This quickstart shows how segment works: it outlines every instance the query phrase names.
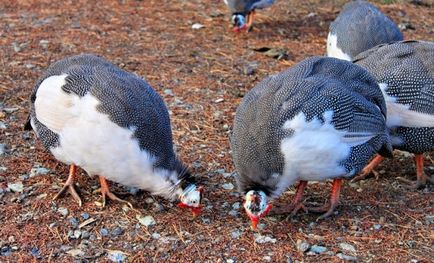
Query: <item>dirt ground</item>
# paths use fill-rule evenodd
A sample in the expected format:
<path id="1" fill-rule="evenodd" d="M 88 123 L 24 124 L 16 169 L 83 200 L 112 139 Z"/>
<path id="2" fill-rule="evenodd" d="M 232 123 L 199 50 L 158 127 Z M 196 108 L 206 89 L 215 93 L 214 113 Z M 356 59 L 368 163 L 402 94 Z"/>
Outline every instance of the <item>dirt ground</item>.
<path id="1" fill-rule="evenodd" d="M 344 0 L 277 1 L 270 9 L 258 11 L 253 32 L 237 34 L 231 30 L 228 11 L 222 1 L 178 0 L 116 1 L 59 1 L 3 0 L 0 4 L 0 134 L 1 138 L 0 197 L 0 262 L 105 262 L 110 261 L 149 262 L 340 262 L 345 260 L 364 262 L 431 262 L 434 257 L 434 202 L 432 185 L 420 190 L 407 190 L 394 177 L 399 176 L 415 179 L 415 168 L 410 154 L 396 153 L 394 159 L 383 162 L 378 170 L 382 176 L 357 183 L 345 183 L 341 195 L 342 199 L 335 215 L 328 219 L 316 222 L 317 215 L 301 213 L 292 218 L 267 216 L 256 232 L 250 230 L 248 221 L 241 206 L 243 198 L 236 191 L 236 184 L 232 175 L 234 169 L 229 150 L 228 137 L 236 108 L 244 94 L 266 76 L 283 70 L 309 56 L 325 54 L 325 45 L 329 23 L 336 17 Z M 29 96 L 36 80 L 50 63 L 67 56 L 84 52 L 94 53 L 104 57 L 126 70 L 142 76 L 162 95 L 170 110 L 175 142 L 180 157 L 206 187 L 203 215 L 193 220 L 190 213 L 160 198 L 152 198 L 145 192 L 138 192 L 113 184 L 112 190 L 133 204 L 135 210 L 111 201 L 105 208 L 101 208 L 100 196 L 91 192 L 98 187 L 97 179 L 89 177 L 80 169 L 79 183 L 84 204 L 81 208 L 69 198 L 52 199 L 67 178 L 68 167 L 56 161 L 42 146 L 32 132 L 22 130 L 29 110 Z M 376 1 L 377 6 L 402 27 L 406 39 L 421 39 L 434 41 L 434 9 L 430 1 Z M 320 204 L 328 198 L 331 184 L 311 182 L 305 196 L 305 202 Z M 425 172 L 434 175 L 433 153 L 426 153 Z M 254 49 L 277 48 L 280 60 Z M 289 203 L 294 192 L 292 188 L 274 203 Z M 156 224 L 145 227 L 147 216 L 151 216 Z M 193 30 L 195 22 L 205 27 Z"/>

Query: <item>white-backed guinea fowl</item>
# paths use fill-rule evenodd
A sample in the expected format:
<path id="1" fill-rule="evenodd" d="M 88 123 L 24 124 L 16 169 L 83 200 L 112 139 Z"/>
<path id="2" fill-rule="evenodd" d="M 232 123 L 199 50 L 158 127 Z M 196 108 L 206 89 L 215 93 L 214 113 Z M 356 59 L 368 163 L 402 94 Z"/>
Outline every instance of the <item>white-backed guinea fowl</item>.
<path id="1" fill-rule="evenodd" d="M 403 40 L 403 36 L 396 24 L 373 5 L 366 1 L 356 0 L 346 4 L 336 19 L 331 23 L 327 41 L 327 55 L 329 56 L 351 61 L 356 55 L 377 45 Z"/>
<path id="2" fill-rule="evenodd" d="M 240 191 L 245 194 L 244 207 L 255 229 L 259 219 L 267 214 L 271 207 L 268 200 L 278 197 L 290 186 L 299 181 L 296 194 L 290 206 L 284 212 L 296 212 L 301 208 L 305 209 L 301 202 L 303 191 L 309 181 L 319 181 L 334 179 L 330 202 L 319 208 L 306 209 L 318 212 L 327 212 L 319 218 L 329 217 L 338 203 L 342 179 L 352 177 L 360 171 L 374 154 L 380 151 L 384 154 L 391 153 L 391 147 L 386 127 L 386 106 L 380 90 L 374 78 L 361 67 L 340 59 L 324 57 L 313 57 L 305 60 L 285 71 L 265 79 L 248 92 L 237 109 L 231 139 L 231 146 L 234 162 L 237 172 L 237 182 Z"/>
<path id="3" fill-rule="evenodd" d="M 272 5 L 275 0 L 224 0 L 225 4 L 227 5 L 230 10 L 232 14 L 231 21 L 234 27 L 234 30 L 238 32 L 242 30 L 250 30 L 254 19 L 256 9 L 262 9 Z"/>
<path id="4" fill-rule="evenodd" d="M 395 149 L 406 151 L 415 154 L 417 181 L 413 183 L 400 177 L 400 180 L 409 183 L 410 188 L 418 188 L 426 185 L 427 180 L 434 184 L 434 179 L 426 175 L 423 170 L 423 153 L 434 150 L 434 43 L 421 41 L 403 41 L 390 44 L 381 45 L 362 53 L 355 58 L 354 63 L 366 68 L 379 82 L 384 95 L 388 111 L 388 120 L 387 124 L 390 129 L 392 144 Z M 364 178 L 373 171 L 374 167 L 380 163 L 383 158 L 378 154 L 356 179 L 357 180 Z"/>
<path id="5" fill-rule="evenodd" d="M 106 179 L 128 186 L 132 186 L 148 191 L 154 195 L 159 195 L 169 199 L 180 198 L 180 206 L 189 207 L 197 215 L 200 210 L 201 188 L 196 186 L 188 170 L 174 154 L 170 121 L 167 109 L 161 97 L 142 79 L 121 69 L 102 58 L 89 54 L 68 57 L 52 64 L 37 82 L 31 96 L 31 110 L 27 127 L 31 126 L 46 148 L 60 161 L 70 165 L 70 174 L 64 187 L 55 198 L 67 190 L 81 206 L 81 200 L 74 187 L 76 165 L 82 168 L 90 175 L 99 175 L 104 205 L 106 196 L 113 200 L 125 202 L 109 191 Z"/>

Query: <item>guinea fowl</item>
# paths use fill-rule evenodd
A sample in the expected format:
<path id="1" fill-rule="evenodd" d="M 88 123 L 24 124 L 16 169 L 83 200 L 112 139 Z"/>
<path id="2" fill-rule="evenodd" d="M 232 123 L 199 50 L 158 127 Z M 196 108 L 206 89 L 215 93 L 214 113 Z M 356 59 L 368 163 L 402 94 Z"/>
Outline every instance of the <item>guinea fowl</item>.
<path id="1" fill-rule="evenodd" d="M 196 214 L 200 213 L 201 188 L 196 186 L 188 170 L 175 155 L 173 148 L 171 128 L 168 111 L 161 97 L 142 79 L 117 67 L 104 59 L 90 54 L 85 54 L 68 57 L 52 64 L 43 76 L 38 80 L 31 96 L 31 110 L 27 127 L 32 127 L 46 148 L 60 161 L 70 165 L 70 173 L 65 185 L 54 199 L 68 190 L 81 207 L 82 202 L 74 187 L 76 167 L 81 167 L 90 175 L 99 175 L 104 206 L 106 196 L 113 200 L 125 202 L 110 192 L 106 179 L 125 185 L 147 190 L 154 195 L 159 195 L 169 199 L 180 198 L 180 206 L 189 208 Z"/>
<path id="2" fill-rule="evenodd" d="M 252 223 L 252 228 L 256 228 L 259 219 L 267 214 L 271 207 L 268 200 L 279 196 L 291 185 L 300 180 L 294 199 L 289 207 L 280 211 L 296 213 L 300 208 L 317 212 L 327 212 L 319 218 L 324 218 L 330 215 L 338 204 L 342 178 L 351 178 L 362 169 L 373 155 L 379 151 L 386 155 L 391 153 L 391 147 L 386 127 L 386 106 L 381 92 L 374 78 L 363 68 L 346 61 L 327 57 L 314 57 L 305 60 L 285 71 L 267 78 L 246 94 L 236 112 L 231 140 L 231 145 L 234 163 L 237 171 L 237 181 L 239 189 L 245 196 L 244 208 Z M 309 180 L 321 181 L 333 178 L 333 184 L 330 203 L 318 208 L 305 208 L 301 202 L 303 191 Z"/>
<path id="3" fill-rule="evenodd" d="M 381 45 L 362 53 L 355 58 L 353 62 L 365 68 L 381 83 L 385 83 L 381 87 L 386 101 L 388 117 L 387 125 L 390 129 L 393 148 L 415 154 L 416 171 L 417 179 L 415 183 L 402 178 L 398 179 L 408 183 L 410 188 L 418 188 L 426 185 L 427 180 L 434 184 L 434 179 L 425 174 L 423 168 L 423 153 L 434 150 L 434 43 L 421 41 L 404 41 L 391 44 Z M 372 172 L 375 167 L 382 161 L 383 157 L 378 154 L 355 180 L 363 179 Z"/>
<path id="4" fill-rule="evenodd" d="M 396 24 L 386 16 L 376 7 L 366 1 L 352 1 L 346 4 L 334 22 L 331 23 L 327 41 L 327 56 L 334 57 L 350 61 L 358 54 L 377 45 L 403 40 L 403 36 Z"/>
<path id="5" fill-rule="evenodd" d="M 225 3 L 229 8 L 232 13 L 231 21 L 234 27 L 234 30 L 238 32 L 242 30 L 250 30 L 254 19 L 256 9 L 262 9 L 272 5 L 275 0 L 224 0 Z"/>

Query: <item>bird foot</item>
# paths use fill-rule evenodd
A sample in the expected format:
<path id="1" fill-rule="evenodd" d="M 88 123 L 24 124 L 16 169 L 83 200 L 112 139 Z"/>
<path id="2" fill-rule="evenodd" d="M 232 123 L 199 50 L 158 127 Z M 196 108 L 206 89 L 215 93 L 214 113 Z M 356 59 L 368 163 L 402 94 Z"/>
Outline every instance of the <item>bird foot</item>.
<path id="1" fill-rule="evenodd" d="M 133 207 L 131 203 L 118 197 L 109 190 L 105 188 L 102 187 L 94 191 L 96 193 L 101 193 L 102 197 L 102 206 L 105 207 L 106 203 L 106 198 L 107 196 L 110 200 L 115 201 L 126 204 L 132 209 L 133 209 Z"/>
<path id="2" fill-rule="evenodd" d="M 415 181 L 412 181 L 402 177 L 397 177 L 397 181 L 398 180 L 404 183 L 405 185 L 404 187 L 408 189 L 419 189 L 424 187 L 427 183 L 427 181 L 432 184 L 434 184 L 434 179 L 429 177 L 428 176 L 424 174 L 422 178 Z"/>
<path id="3" fill-rule="evenodd" d="M 371 174 L 374 175 L 375 179 L 378 180 L 379 180 L 380 175 L 377 171 L 373 170 L 369 171 L 363 171 L 357 176 L 351 180 L 351 183 L 354 183 L 363 180 L 367 179 Z"/>
<path id="4" fill-rule="evenodd" d="M 54 196 L 53 200 L 55 200 L 59 198 L 61 196 L 67 191 L 71 194 L 74 200 L 77 201 L 79 206 L 81 207 L 82 205 L 82 201 L 75 188 L 75 186 L 73 182 L 67 182 L 59 192 Z"/>
<path id="5" fill-rule="evenodd" d="M 319 213 L 324 213 L 315 220 L 318 221 L 326 218 L 333 214 L 334 211 L 337 205 L 335 204 L 334 204 L 327 203 L 322 206 L 318 207 L 309 207 L 305 208 L 310 212 Z"/>
<path id="6" fill-rule="evenodd" d="M 304 205 L 304 204 L 300 202 L 301 203 L 291 204 L 290 206 L 284 207 L 277 207 L 270 212 L 271 215 L 284 215 L 289 214 L 287 218 L 295 216 L 300 209 L 302 209 L 306 214 L 308 211 Z"/>

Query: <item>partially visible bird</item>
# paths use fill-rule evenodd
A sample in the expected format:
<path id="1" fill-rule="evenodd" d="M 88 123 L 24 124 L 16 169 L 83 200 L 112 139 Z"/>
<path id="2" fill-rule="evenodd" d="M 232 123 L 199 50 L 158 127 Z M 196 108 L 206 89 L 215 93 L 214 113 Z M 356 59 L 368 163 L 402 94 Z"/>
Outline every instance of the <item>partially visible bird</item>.
<path id="1" fill-rule="evenodd" d="M 180 198 L 182 207 L 189 207 L 196 214 L 200 213 L 201 188 L 196 186 L 193 178 L 188 170 L 176 156 L 173 148 L 171 127 L 168 111 L 161 97 L 142 79 L 121 69 L 102 58 L 89 54 L 83 54 L 66 58 L 52 64 L 37 82 L 31 96 L 31 109 L 27 128 L 32 128 L 47 149 L 60 161 L 70 165 L 70 174 L 63 189 L 56 195 L 55 199 L 67 190 L 81 206 L 82 202 L 74 187 L 76 167 L 81 167 L 90 175 L 99 175 L 101 186 L 100 190 L 104 206 L 106 196 L 113 200 L 125 202 L 110 192 L 106 179 L 125 185 L 139 188 L 169 199 Z"/>
<path id="2" fill-rule="evenodd" d="M 262 9 L 272 5 L 275 0 L 224 0 L 225 3 L 229 8 L 232 14 L 231 21 L 234 27 L 234 30 L 238 32 L 242 30 L 250 30 L 254 19 L 256 9 Z"/>
<path id="3" fill-rule="evenodd" d="M 346 61 L 327 57 L 313 57 L 305 60 L 285 71 L 267 78 L 247 93 L 237 109 L 231 139 L 231 146 L 234 163 L 238 174 L 237 179 L 239 190 L 245 194 L 244 208 L 252 223 L 254 229 L 260 218 L 266 215 L 271 208 L 269 200 L 277 197 L 298 180 L 297 192 L 290 206 L 280 212 L 295 212 L 304 207 L 301 202 L 303 191 L 309 181 L 334 180 L 330 202 L 322 207 L 307 209 L 318 212 L 327 212 L 319 218 L 330 216 L 338 203 L 342 179 L 354 177 L 366 164 L 375 153 L 380 152 L 385 155 L 392 153 L 386 126 L 386 106 L 381 92 L 374 78 L 363 68 Z"/>
<path id="4" fill-rule="evenodd" d="M 377 45 L 403 40 L 403 36 L 396 24 L 373 5 L 363 0 L 350 1 L 345 5 L 335 21 L 331 23 L 327 41 L 327 55 L 329 56 L 351 61 L 356 55 Z"/>
<path id="5" fill-rule="evenodd" d="M 426 180 L 434 184 L 434 178 L 426 175 L 423 169 L 423 153 L 434 150 L 434 43 L 421 41 L 405 41 L 381 45 L 362 53 L 355 58 L 354 63 L 366 68 L 378 81 L 385 97 L 387 108 L 387 124 L 390 129 L 393 147 L 397 149 L 410 152 L 415 154 L 417 182 L 411 182 L 403 178 L 399 179 L 408 183 L 410 188 L 419 188 L 426 185 Z M 355 180 L 364 179 L 383 159 L 379 154 L 362 172 Z"/>

